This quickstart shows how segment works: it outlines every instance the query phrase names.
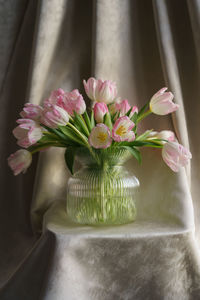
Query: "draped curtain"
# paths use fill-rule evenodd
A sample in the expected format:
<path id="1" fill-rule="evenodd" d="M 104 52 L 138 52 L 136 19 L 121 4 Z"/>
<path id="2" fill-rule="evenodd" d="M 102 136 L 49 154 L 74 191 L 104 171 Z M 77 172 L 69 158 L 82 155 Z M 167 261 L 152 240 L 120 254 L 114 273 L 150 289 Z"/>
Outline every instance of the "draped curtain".
<path id="1" fill-rule="evenodd" d="M 60 87 L 68 92 L 77 87 L 86 99 L 81 80 L 91 77 L 113 80 L 117 83 L 119 94 L 133 105 L 142 106 L 160 88 L 166 86 L 175 94 L 175 102 L 180 105 L 180 109 L 172 115 L 162 117 L 156 116 L 145 119 L 142 130 L 152 128 L 156 130 L 170 129 L 174 131 L 180 142 L 191 150 L 193 157 L 189 166 L 179 174 L 175 175 L 164 165 L 157 150 L 153 151 L 145 149 L 143 153 L 143 164 L 139 167 L 134 161 L 132 166 L 143 184 L 143 197 L 137 210 L 144 220 L 146 211 L 154 221 L 172 213 L 184 226 L 194 232 L 194 239 L 189 240 L 194 251 L 195 263 L 195 276 L 199 276 L 200 270 L 198 266 L 200 259 L 199 245 L 200 215 L 199 187 L 200 173 L 200 142 L 199 138 L 200 114 L 200 0 L 67 0 L 0 0 L 0 88 L 1 92 L 0 125 L 1 134 L 0 145 L 1 174 L 0 227 L 1 236 L 0 257 L 0 285 L 3 299 L 26 299 L 28 290 L 32 292 L 28 299 L 39 299 L 39 295 L 48 273 L 48 260 L 53 250 L 53 238 L 51 234 L 42 233 L 43 214 L 56 202 L 65 198 L 67 179 L 69 175 L 64 162 L 63 150 L 53 148 L 34 157 L 32 165 L 25 175 L 13 176 L 7 165 L 7 157 L 17 149 L 12 132 L 24 103 L 29 102 L 40 105 L 51 91 Z M 168 189 L 164 183 L 175 180 L 179 201 L 173 199 L 160 203 L 153 201 L 156 190 Z M 148 190 L 149 194 L 144 194 L 145 186 L 152 185 Z M 165 213 L 159 214 L 160 206 Z M 24 281 L 25 286 L 20 283 Z"/>

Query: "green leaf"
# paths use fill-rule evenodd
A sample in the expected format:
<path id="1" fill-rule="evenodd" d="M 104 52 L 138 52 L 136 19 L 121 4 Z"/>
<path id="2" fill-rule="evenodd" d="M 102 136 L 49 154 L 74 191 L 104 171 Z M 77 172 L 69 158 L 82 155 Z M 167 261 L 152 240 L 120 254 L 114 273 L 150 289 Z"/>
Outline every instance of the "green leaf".
<path id="1" fill-rule="evenodd" d="M 94 113 L 93 109 L 91 112 L 90 124 L 91 122 L 91 130 L 94 126 L 95 127 Z"/>
<path id="2" fill-rule="evenodd" d="M 118 111 L 114 113 L 115 114 L 111 116 L 112 122 L 112 123 L 116 123 L 114 122 L 119 118 L 120 112 L 121 111 Z"/>
<path id="3" fill-rule="evenodd" d="M 130 117 L 129 116 L 132 110 L 132 107 L 131 107 L 126 114 L 126 116 Z"/>
<path id="4" fill-rule="evenodd" d="M 45 143 L 37 144 L 30 146 L 27 150 L 34 153 L 50 147 L 60 147 L 65 148 L 70 145 L 65 144 L 62 144 L 58 142 L 51 143 L 49 142 L 50 143 Z"/>
<path id="5" fill-rule="evenodd" d="M 86 123 L 89 130 L 90 132 L 92 128 L 91 127 L 91 122 L 88 115 L 87 111 L 85 111 L 83 115 Z"/>
<path id="6" fill-rule="evenodd" d="M 108 126 L 109 129 L 112 130 L 112 123 L 110 113 L 106 113 L 104 116 L 104 123 L 107 127 Z"/>
<path id="7" fill-rule="evenodd" d="M 80 115 L 78 115 L 74 110 L 74 117 L 75 115 L 74 120 L 74 124 L 76 127 L 76 124 L 80 126 L 82 133 L 84 133 L 87 137 L 89 136 L 89 132 L 86 124 L 84 120 L 84 119 L 81 118 Z"/>
<path id="8" fill-rule="evenodd" d="M 85 145 L 80 139 L 72 129 L 66 126 L 61 126 L 59 127 L 60 129 L 66 137 L 72 141 L 76 142 L 77 143 L 85 146 Z"/>
<path id="9" fill-rule="evenodd" d="M 70 171 L 73 176 L 73 169 L 75 156 L 76 150 L 78 148 L 71 146 L 67 148 L 65 152 L 65 160 L 66 164 Z"/>
<path id="10" fill-rule="evenodd" d="M 66 136 L 60 131 L 60 127 L 61 127 L 60 125 L 58 129 L 52 128 L 50 128 L 44 125 L 42 125 L 44 128 L 48 130 L 48 132 L 52 133 L 58 138 L 62 140 L 66 140 Z"/>
<path id="11" fill-rule="evenodd" d="M 142 114 L 143 116 L 143 114 L 148 107 L 149 105 L 149 100 L 140 110 L 138 113 L 138 119 Z"/>
<path id="12" fill-rule="evenodd" d="M 45 136 L 41 136 L 43 137 L 37 142 L 42 144 L 45 143 L 49 143 L 57 141 L 59 139 L 55 136 L 56 137 L 46 135 Z"/>
<path id="13" fill-rule="evenodd" d="M 153 130 L 152 128 L 152 130 L 148 130 L 146 131 L 142 134 L 136 138 L 136 141 L 145 140 Z"/>
<path id="14" fill-rule="evenodd" d="M 135 125 L 137 122 L 138 114 L 135 112 L 131 118 L 130 118 L 133 123 L 134 121 Z"/>
<path id="15" fill-rule="evenodd" d="M 133 147 L 127 146 L 122 147 L 126 149 L 136 158 L 136 159 L 139 163 L 140 165 L 141 163 L 142 158 L 141 160 L 141 154 L 139 150 Z"/>
<path id="16" fill-rule="evenodd" d="M 121 146 L 128 146 L 141 147 L 145 146 L 146 147 L 150 147 L 161 148 L 164 146 L 159 143 L 155 141 L 156 142 L 150 141 L 136 141 L 136 140 L 132 142 L 123 142 L 122 141 Z"/>

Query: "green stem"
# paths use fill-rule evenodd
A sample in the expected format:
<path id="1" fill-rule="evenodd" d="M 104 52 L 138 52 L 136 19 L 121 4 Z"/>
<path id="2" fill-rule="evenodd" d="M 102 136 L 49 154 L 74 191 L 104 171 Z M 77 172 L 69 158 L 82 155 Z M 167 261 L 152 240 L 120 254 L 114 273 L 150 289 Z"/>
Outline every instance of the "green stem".
<path id="1" fill-rule="evenodd" d="M 150 109 L 148 111 L 144 113 L 137 119 L 137 123 L 138 123 L 146 117 L 152 113 Z"/>
<path id="2" fill-rule="evenodd" d="M 82 120 L 86 128 L 86 131 L 89 137 L 90 131 L 89 133 L 89 129 L 87 125 L 85 120 L 81 114 L 80 117 Z"/>
<path id="3" fill-rule="evenodd" d="M 85 145 L 88 149 L 93 157 L 97 162 L 99 165 L 100 163 L 97 158 L 89 144 L 87 140 L 77 128 L 70 123 L 66 124 L 68 125 L 74 130 L 84 143 Z"/>
<path id="4" fill-rule="evenodd" d="M 71 123 L 67 123 L 67 125 L 73 129 L 81 139 L 87 147 L 89 145 L 87 140 L 85 136 L 83 136 L 83 134 L 73 125 Z"/>
<path id="5" fill-rule="evenodd" d="M 48 144 L 37 146 L 36 147 L 36 148 L 29 152 L 32 154 L 33 154 L 46 148 L 53 147 L 53 146 L 58 147 L 66 147 L 66 145 L 62 144 L 54 144 L 50 143 Z"/>

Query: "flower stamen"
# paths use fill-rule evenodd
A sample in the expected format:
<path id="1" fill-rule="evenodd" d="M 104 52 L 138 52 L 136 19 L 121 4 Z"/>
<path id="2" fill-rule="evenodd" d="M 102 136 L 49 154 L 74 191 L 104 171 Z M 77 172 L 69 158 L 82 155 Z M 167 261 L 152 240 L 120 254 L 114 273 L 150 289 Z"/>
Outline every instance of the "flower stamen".
<path id="1" fill-rule="evenodd" d="M 102 142 L 104 142 L 106 139 L 107 138 L 107 134 L 102 132 L 100 132 L 97 138 Z"/>
<path id="2" fill-rule="evenodd" d="M 121 125 L 116 131 L 116 134 L 120 136 L 121 136 L 127 133 L 127 128 L 126 130 L 125 126 Z"/>

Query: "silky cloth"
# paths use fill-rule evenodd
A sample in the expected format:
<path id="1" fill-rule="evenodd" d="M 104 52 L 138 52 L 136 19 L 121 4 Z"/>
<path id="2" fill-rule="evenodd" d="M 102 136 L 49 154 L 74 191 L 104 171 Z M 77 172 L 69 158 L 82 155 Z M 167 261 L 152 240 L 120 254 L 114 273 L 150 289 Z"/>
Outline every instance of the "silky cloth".
<path id="1" fill-rule="evenodd" d="M 0 299 L 51 299 L 52 274 L 56 274 L 55 256 L 62 258 L 61 252 L 77 250 L 78 245 L 68 247 L 70 225 L 66 218 L 64 204 L 60 213 L 51 209 L 52 205 L 66 197 L 66 184 L 69 173 L 65 166 L 62 149 L 53 148 L 34 157 L 33 163 L 25 175 L 14 177 L 8 169 L 6 159 L 9 154 L 16 151 L 16 144 L 11 132 L 25 102 L 40 104 L 49 95 L 52 90 L 60 87 L 67 91 L 78 87 L 86 100 L 82 80 L 92 76 L 116 81 L 119 95 L 123 98 L 127 98 L 132 105 L 143 106 L 157 90 L 164 86 L 168 86 L 175 96 L 175 100 L 181 107 L 175 114 L 162 117 L 156 116 L 145 119 L 140 131 L 152 128 L 156 130 L 169 129 L 173 130 L 180 142 L 190 149 L 193 156 L 190 166 L 175 175 L 164 163 L 159 150 L 146 149 L 142 151 L 143 162 L 141 167 L 133 160 L 128 165 L 139 179 L 141 184 L 141 195 L 137 205 L 138 218 L 136 223 L 118 228 L 119 237 L 114 229 L 109 229 L 110 235 L 105 245 L 103 233 L 91 228 L 98 241 L 91 246 L 91 253 L 94 258 L 94 248 L 99 246 L 100 256 L 98 265 L 102 267 L 109 278 L 107 283 L 99 272 L 100 294 L 95 281 L 92 292 L 80 272 L 80 268 L 87 273 L 86 279 L 91 279 L 89 274 L 87 242 L 81 234 L 81 226 L 70 231 L 72 236 L 80 232 L 80 253 L 85 256 L 85 263 L 81 262 L 77 254 L 72 258 L 70 253 L 66 260 L 63 271 L 67 272 L 67 261 L 77 258 L 77 267 L 71 263 L 73 276 L 83 280 L 80 284 L 84 298 L 95 299 L 95 289 L 100 299 L 111 299 L 117 294 L 123 299 L 136 299 L 143 296 L 148 299 L 178 299 L 196 299 L 200 296 L 198 283 L 200 270 L 199 263 L 200 255 L 199 250 L 200 208 L 199 193 L 200 165 L 199 137 L 200 87 L 199 83 L 200 73 L 200 0 L 93 0 L 36 0 L 0 0 L 0 87 L 1 91 L 0 124 L 1 135 L 0 144 L 1 175 L 0 228 L 1 239 L 0 252 Z M 48 223 L 58 224 L 58 231 L 43 225 L 44 214 L 51 210 Z M 166 265 L 175 266 L 179 252 L 181 264 L 177 272 L 167 271 Z M 76 292 L 71 285 L 66 293 L 66 298 L 79 299 Z M 56 277 L 57 288 L 64 285 L 63 279 L 69 278 L 64 273 L 59 284 Z M 131 233 L 129 241 L 124 245 L 125 230 Z M 108 258 L 108 269 L 103 262 L 102 253 Z M 151 269 L 153 276 L 141 271 L 143 265 L 144 270 Z M 111 252 L 116 262 L 116 269 L 112 272 L 114 267 Z M 172 273 L 177 279 L 168 281 Z M 64 221 L 59 225 L 59 214 Z M 125 280 L 119 274 L 126 272 Z M 120 263 L 120 257 L 125 260 L 125 264 Z M 119 238 L 119 250 L 115 250 Z M 143 253 L 146 260 L 142 264 Z M 173 248 L 172 252 L 163 250 Z M 134 291 L 131 284 L 137 287 Z M 130 263 L 130 268 L 124 266 Z M 60 236 L 60 231 L 65 232 Z"/>
<path id="2" fill-rule="evenodd" d="M 54 234 L 56 238 L 56 248 L 49 271 L 48 288 L 44 290 L 43 299 L 54 300 L 54 299 L 65 300 L 73 300 L 77 299 L 86 300 L 91 299 L 102 300 L 100 299 L 111 300 L 117 299 L 121 300 L 136 299 L 140 300 L 147 299 L 198 299 L 200 291 L 199 277 L 194 276 L 198 262 L 194 260 L 195 254 L 195 250 L 193 246 L 194 235 L 175 221 L 169 224 L 162 221 L 154 221 L 147 217 L 143 220 L 139 218 L 134 223 L 121 226 L 99 226 L 94 227 L 77 225 L 70 222 L 65 211 L 65 203 L 61 202 L 51 207 L 45 215 L 44 220 L 44 228 Z"/>

